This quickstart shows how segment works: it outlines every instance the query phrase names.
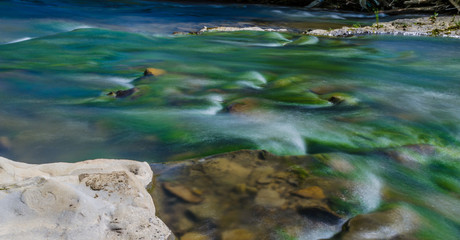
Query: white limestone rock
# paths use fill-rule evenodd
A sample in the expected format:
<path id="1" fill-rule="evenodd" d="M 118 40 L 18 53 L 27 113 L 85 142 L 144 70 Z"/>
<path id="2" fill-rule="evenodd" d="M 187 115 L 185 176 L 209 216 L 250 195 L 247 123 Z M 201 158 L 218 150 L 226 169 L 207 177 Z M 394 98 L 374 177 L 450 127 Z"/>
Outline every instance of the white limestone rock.
<path id="1" fill-rule="evenodd" d="M 151 239 L 160 240 L 174 239 L 173 235 L 166 225 L 155 215 L 155 207 L 151 197 L 145 188 L 151 181 L 153 174 L 148 163 L 125 160 L 95 159 L 76 163 L 55 163 L 36 165 L 16 162 L 0 157 L 0 239 L 89 239 Z"/>

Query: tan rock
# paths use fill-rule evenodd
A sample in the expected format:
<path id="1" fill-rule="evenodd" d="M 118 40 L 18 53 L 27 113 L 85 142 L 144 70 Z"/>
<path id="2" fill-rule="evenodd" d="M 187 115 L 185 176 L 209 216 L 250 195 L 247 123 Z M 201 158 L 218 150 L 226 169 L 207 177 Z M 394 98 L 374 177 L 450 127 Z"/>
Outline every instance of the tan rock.
<path id="1" fill-rule="evenodd" d="M 165 74 L 166 72 L 165 70 L 154 68 L 147 68 L 144 72 L 144 76 L 159 76 Z"/>
<path id="2" fill-rule="evenodd" d="M 273 190 L 269 189 L 261 189 L 257 194 L 255 201 L 256 204 L 259 205 L 266 207 L 280 207 L 284 204 L 286 200 L 280 197 L 279 193 Z"/>
<path id="3" fill-rule="evenodd" d="M 326 198 L 326 197 L 323 191 L 320 187 L 316 186 L 312 186 L 312 187 L 305 188 L 294 192 L 292 192 L 292 194 L 305 198 L 319 199 L 320 200 Z"/>
<path id="4" fill-rule="evenodd" d="M 203 198 L 200 197 L 194 194 L 191 190 L 184 186 L 167 182 L 163 184 L 164 189 L 170 193 L 183 200 L 190 203 L 199 203 L 203 201 Z"/>
<path id="5" fill-rule="evenodd" d="M 217 158 L 204 164 L 203 165 L 203 169 L 206 175 L 210 177 L 216 184 L 228 185 L 229 186 L 234 186 L 238 184 L 245 183 L 251 171 L 249 168 L 244 167 L 237 163 L 233 162 L 226 158 Z"/>
<path id="6" fill-rule="evenodd" d="M 253 240 L 255 239 L 255 235 L 251 232 L 245 229 L 232 229 L 234 230 L 229 230 L 222 233 L 222 240 Z"/>
<path id="7" fill-rule="evenodd" d="M 190 232 L 185 234 L 179 239 L 182 240 L 208 240 L 211 239 L 207 236 L 199 233 L 194 232 Z"/>

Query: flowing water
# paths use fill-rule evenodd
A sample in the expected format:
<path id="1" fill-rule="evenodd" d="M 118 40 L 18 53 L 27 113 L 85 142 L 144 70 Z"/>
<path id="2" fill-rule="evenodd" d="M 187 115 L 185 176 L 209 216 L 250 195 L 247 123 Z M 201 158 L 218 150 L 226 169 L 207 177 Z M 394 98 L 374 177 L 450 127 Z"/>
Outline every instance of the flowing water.
<path id="1" fill-rule="evenodd" d="M 374 36 L 340 39 L 319 38 L 292 33 L 258 32 L 206 33 L 200 35 L 171 35 L 176 31 L 196 31 L 205 26 L 250 26 L 259 25 L 297 30 L 323 26 L 338 26 L 355 23 L 372 23 L 372 16 L 365 15 L 307 11 L 303 9 L 252 5 L 212 5 L 146 1 L 4 1 L 0 3 L 0 153 L 5 157 L 29 163 L 40 163 L 62 161 L 71 162 L 96 158 L 124 158 L 152 162 L 174 161 L 242 149 L 263 149 L 279 155 L 300 155 L 333 152 L 346 155 L 349 162 L 367 174 L 370 184 L 359 189 L 369 212 L 386 202 L 378 191 L 386 188 L 393 201 L 405 203 L 418 213 L 427 227 L 417 235 L 421 239 L 456 239 L 460 234 L 460 106 L 460 41 L 453 39 L 414 37 Z M 135 87 L 140 90 L 131 97 L 115 98 L 107 93 Z M 148 66 L 167 72 L 154 78 L 137 79 Z M 363 157 L 367 152 L 392 152 L 372 158 Z"/>

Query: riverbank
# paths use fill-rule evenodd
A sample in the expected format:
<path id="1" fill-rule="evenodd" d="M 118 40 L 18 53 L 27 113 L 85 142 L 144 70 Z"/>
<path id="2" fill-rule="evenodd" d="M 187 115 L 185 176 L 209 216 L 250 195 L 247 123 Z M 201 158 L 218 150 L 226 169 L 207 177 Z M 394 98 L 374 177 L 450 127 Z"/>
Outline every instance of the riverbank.
<path id="1" fill-rule="evenodd" d="M 393 35 L 416 36 L 430 36 L 443 37 L 460 38 L 460 16 L 445 16 L 439 17 L 434 15 L 429 17 L 414 18 L 408 19 L 398 19 L 393 21 L 376 23 L 370 26 L 362 26 L 358 24 L 350 27 L 344 27 L 337 29 L 309 29 L 303 32 L 303 34 L 316 36 L 335 37 L 346 37 L 366 35 Z M 289 30 L 283 28 L 277 29 L 270 28 L 268 29 L 257 27 L 247 27 L 243 28 L 233 27 L 219 27 L 211 28 L 204 27 L 200 31 L 191 33 L 194 34 L 200 34 L 206 32 L 220 32 L 243 31 L 269 31 L 288 32 Z"/>

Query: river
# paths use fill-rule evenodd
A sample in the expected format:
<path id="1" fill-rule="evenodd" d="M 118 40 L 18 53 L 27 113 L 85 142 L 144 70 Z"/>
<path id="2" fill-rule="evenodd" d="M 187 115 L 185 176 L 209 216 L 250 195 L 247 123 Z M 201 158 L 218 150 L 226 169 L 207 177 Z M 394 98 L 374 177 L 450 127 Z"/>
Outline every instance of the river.
<path id="1" fill-rule="evenodd" d="M 352 164 L 373 176 L 373 181 L 391 190 L 398 200 L 415 209 L 429 226 L 418 235 L 419 239 L 456 239 L 460 234 L 460 163 L 460 41 L 456 39 L 394 36 L 371 36 L 347 38 L 319 38 L 296 33 L 299 29 L 373 23 L 373 15 L 317 11 L 294 8 L 253 5 L 213 5 L 155 1 L 41 1 L 0 1 L 0 153 L 5 157 L 29 163 L 72 162 L 97 158 L 121 158 L 152 162 L 168 162 L 242 149 L 264 149 L 278 155 L 299 155 L 334 152 L 346 155 Z M 175 35 L 171 33 L 197 31 L 205 26 L 259 26 L 291 29 L 290 33 L 274 32 L 210 32 L 199 35 Z M 165 73 L 155 77 L 136 80 L 146 68 L 162 69 Z M 132 97 L 115 98 L 107 93 L 134 88 L 139 89 Z M 364 154 L 389 149 L 394 153 L 370 159 Z M 370 204 L 374 209 L 384 200 L 378 199 Z"/>

